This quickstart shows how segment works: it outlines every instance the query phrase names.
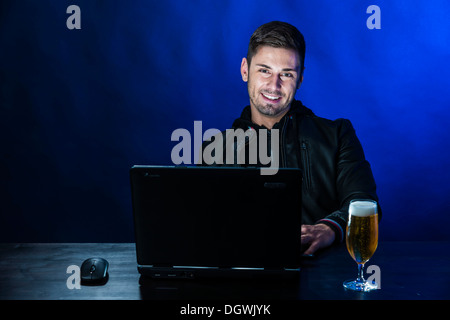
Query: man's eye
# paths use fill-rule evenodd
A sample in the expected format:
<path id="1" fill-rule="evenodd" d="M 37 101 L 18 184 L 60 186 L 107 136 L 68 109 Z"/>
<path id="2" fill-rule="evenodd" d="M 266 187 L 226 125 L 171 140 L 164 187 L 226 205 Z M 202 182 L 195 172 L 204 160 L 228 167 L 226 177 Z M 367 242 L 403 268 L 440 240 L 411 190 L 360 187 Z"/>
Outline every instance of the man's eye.
<path id="1" fill-rule="evenodd" d="M 260 69 L 259 71 L 262 73 L 268 74 L 269 72 L 269 70 L 265 69 Z"/>
<path id="2" fill-rule="evenodd" d="M 282 75 L 282 76 L 287 77 L 292 77 L 294 76 L 290 73 L 285 73 L 283 74 Z"/>

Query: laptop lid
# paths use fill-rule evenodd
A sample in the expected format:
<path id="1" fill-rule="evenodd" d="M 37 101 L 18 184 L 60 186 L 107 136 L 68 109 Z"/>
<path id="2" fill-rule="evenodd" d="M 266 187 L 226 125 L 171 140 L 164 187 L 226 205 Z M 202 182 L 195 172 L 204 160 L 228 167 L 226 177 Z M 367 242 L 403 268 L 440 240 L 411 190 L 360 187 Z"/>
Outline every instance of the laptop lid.
<path id="1" fill-rule="evenodd" d="M 138 269 L 141 274 L 148 273 L 153 276 L 185 276 L 192 277 L 200 272 L 214 274 L 219 271 L 248 270 L 264 270 L 270 272 L 277 270 L 298 271 L 300 267 L 301 247 L 300 237 L 301 231 L 301 185 L 302 177 L 300 169 L 281 169 L 274 175 L 261 175 L 261 168 L 191 167 L 153 166 L 133 166 L 130 171 Z"/>

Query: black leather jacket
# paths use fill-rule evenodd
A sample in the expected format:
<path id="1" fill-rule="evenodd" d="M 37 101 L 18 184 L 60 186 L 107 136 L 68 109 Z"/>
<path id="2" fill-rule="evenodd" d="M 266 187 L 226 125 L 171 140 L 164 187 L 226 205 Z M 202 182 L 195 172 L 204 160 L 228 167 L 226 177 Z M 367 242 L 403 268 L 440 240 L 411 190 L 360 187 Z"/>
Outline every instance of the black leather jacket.
<path id="1" fill-rule="evenodd" d="M 331 227 L 336 235 L 336 243 L 343 240 L 348 217 L 348 206 L 351 199 L 370 199 L 378 201 L 375 182 L 369 163 L 366 161 L 362 147 L 349 120 L 339 119 L 332 121 L 317 116 L 299 101 L 294 100 L 289 111 L 272 129 L 279 129 L 280 143 L 279 166 L 303 169 L 302 220 L 304 224 L 313 224 L 322 223 Z M 246 132 L 249 128 L 258 129 L 264 128 L 252 123 L 250 105 L 243 110 L 240 118 L 236 119 L 232 125 L 232 129 L 242 129 Z M 382 212 L 378 207 L 379 218 Z"/>

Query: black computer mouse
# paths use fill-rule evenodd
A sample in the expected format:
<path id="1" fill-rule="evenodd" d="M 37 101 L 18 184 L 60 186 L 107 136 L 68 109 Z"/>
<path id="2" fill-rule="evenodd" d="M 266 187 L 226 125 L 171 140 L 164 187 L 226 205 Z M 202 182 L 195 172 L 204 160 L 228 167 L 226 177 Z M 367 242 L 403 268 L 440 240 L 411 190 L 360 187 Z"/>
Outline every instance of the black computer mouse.
<path id="1" fill-rule="evenodd" d="M 102 258 L 89 258 L 84 261 L 81 266 L 80 271 L 81 284 L 90 285 L 101 285 L 106 283 L 108 279 L 108 271 L 109 265 L 108 261 Z"/>

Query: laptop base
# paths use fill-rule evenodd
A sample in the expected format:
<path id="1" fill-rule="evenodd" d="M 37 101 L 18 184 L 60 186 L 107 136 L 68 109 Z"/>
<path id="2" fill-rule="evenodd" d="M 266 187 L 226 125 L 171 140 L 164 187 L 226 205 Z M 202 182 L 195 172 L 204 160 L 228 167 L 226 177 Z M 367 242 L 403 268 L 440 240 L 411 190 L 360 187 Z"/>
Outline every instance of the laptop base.
<path id="1" fill-rule="evenodd" d="M 300 268 L 294 269 L 277 269 L 243 268 L 184 268 L 180 267 L 168 268 L 161 267 L 163 268 L 144 266 L 138 266 L 138 271 L 143 277 L 154 279 L 197 279 L 220 278 L 247 279 L 294 279 L 300 276 Z"/>

